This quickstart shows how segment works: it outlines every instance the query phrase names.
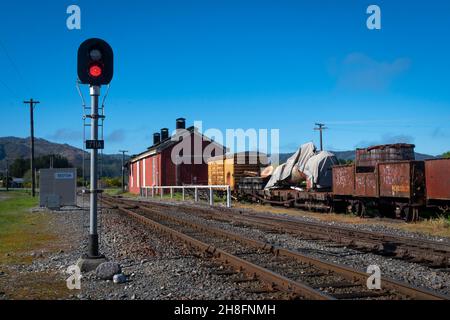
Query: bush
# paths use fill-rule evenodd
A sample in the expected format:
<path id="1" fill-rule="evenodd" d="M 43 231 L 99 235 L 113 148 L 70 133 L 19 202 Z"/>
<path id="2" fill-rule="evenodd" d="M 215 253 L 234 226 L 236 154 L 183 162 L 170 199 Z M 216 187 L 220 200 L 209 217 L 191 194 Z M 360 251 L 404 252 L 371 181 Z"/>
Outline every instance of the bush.
<path id="1" fill-rule="evenodd" d="M 121 178 L 116 177 L 114 178 L 102 178 L 101 181 L 102 186 L 106 188 L 114 188 L 121 187 Z"/>

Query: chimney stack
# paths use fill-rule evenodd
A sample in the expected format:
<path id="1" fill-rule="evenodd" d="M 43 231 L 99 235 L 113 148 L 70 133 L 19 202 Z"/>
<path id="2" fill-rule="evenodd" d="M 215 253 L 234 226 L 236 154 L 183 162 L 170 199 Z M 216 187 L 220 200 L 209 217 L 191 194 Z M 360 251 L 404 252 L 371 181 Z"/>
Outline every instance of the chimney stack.
<path id="1" fill-rule="evenodd" d="M 186 129 L 186 119 L 184 118 L 180 118 L 176 119 L 176 127 L 177 131 L 179 129 Z"/>
<path id="2" fill-rule="evenodd" d="M 168 128 L 162 128 L 161 131 L 161 142 L 162 142 L 168 139 L 169 137 L 169 132 Z"/>
<path id="3" fill-rule="evenodd" d="M 161 141 L 161 137 L 160 133 L 157 132 L 153 134 L 153 145 L 156 145 L 160 143 Z"/>

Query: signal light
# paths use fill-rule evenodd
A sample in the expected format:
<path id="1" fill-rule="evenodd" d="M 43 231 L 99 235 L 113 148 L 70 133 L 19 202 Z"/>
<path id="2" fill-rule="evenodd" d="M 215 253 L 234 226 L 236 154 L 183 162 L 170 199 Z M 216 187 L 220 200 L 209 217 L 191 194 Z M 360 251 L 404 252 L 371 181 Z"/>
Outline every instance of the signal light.
<path id="1" fill-rule="evenodd" d="M 92 65 L 89 69 L 89 73 L 92 77 L 96 78 L 100 76 L 101 76 L 102 72 L 102 68 L 100 66 L 96 65 Z"/>
<path id="2" fill-rule="evenodd" d="M 99 86 L 105 84 L 109 84 L 113 76 L 113 51 L 109 44 L 103 40 L 94 38 L 85 41 L 81 44 L 78 50 L 78 76 L 80 83 L 95 86 Z"/>

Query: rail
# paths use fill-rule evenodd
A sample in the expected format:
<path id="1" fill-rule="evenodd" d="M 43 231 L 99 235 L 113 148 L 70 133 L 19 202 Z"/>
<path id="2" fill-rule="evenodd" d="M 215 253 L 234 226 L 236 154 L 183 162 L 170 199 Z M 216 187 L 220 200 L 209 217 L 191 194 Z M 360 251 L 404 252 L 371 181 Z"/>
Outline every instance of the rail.
<path id="1" fill-rule="evenodd" d="M 155 190 L 162 190 L 159 193 L 160 198 L 163 198 L 164 190 L 170 190 L 170 196 L 172 200 L 174 195 L 174 190 L 182 190 L 182 201 L 185 201 L 186 197 L 185 192 L 186 189 L 194 190 L 194 201 L 197 202 L 199 201 L 199 195 L 198 191 L 202 189 L 209 190 L 209 205 L 214 207 L 214 189 L 219 190 L 226 190 L 226 207 L 230 209 L 232 205 L 231 200 L 231 189 L 229 185 L 190 185 L 186 186 L 162 186 L 140 187 L 140 196 L 148 198 L 149 196 L 149 191 L 152 198 L 156 196 Z"/>
<path id="2" fill-rule="evenodd" d="M 213 227 L 188 218 L 177 217 L 158 208 L 141 205 L 132 208 L 122 199 L 108 197 L 102 200 L 113 209 L 117 209 L 142 222 L 170 235 L 174 239 L 178 239 L 214 256 L 225 263 L 234 267 L 238 271 L 270 284 L 271 288 L 293 293 L 295 298 L 320 299 L 391 299 L 448 300 L 450 297 L 425 289 L 416 287 L 387 278 L 382 278 L 383 289 L 379 291 L 366 290 L 368 274 L 357 270 L 319 259 L 294 251 L 251 238 L 235 232 Z"/>

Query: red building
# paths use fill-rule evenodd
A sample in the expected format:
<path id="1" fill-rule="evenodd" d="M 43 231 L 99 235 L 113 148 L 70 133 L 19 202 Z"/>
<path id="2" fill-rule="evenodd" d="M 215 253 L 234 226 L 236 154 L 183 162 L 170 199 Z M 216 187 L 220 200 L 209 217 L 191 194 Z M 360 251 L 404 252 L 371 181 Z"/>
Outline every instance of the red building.
<path id="1" fill-rule="evenodd" d="M 224 154 L 224 147 L 198 132 L 197 128 L 193 127 L 185 128 L 185 118 L 180 118 L 176 120 L 176 130 L 174 135 L 170 137 L 168 128 L 163 128 L 160 133 L 154 133 L 153 138 L 153 145 L 143 152 L 132 157 L 129 161 L 129 192 L 139 194 L 141 187 L 162 186 L 191 185 L 203 185 L 208 183 L 208 166 L 204 158 L 205 149 L 212 156 Z"/>

